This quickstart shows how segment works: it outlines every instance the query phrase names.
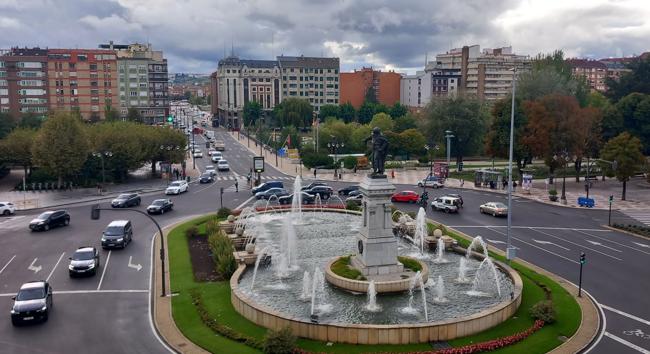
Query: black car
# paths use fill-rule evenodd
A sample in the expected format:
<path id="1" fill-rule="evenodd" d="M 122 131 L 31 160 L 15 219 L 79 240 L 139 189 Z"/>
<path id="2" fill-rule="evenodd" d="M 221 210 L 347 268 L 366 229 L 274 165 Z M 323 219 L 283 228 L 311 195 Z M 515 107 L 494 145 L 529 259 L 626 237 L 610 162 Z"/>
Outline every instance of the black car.
<path id="1" fill-rule="evenodd" d="M 348 197 L 352 197 L 356 196 L 361 195 L 361 190 L 359 189 L 351 191 L 348 193 Z"/>
<path id="2" fill-rule="evenodd" d="M 124 249 L 132 240 L 133 232 L 133 228 L 132 223 L 128 220 L 115 220 L 110 223 L 102 233 L 101 242 L 102 248 L 106 249 L 111 248 L 120 248 Z"/>
<path id="3" fill-rule="evenodd" d="M 309 194 L 305 192 L 301 192 L 301 200 L 302 204 L 313 204 L 315 201 L 315 196 Z M 292 204 L 293 198 L 293 194 L 289 194 L 291 195 L 283 196 L 278 198 L 279 203 L 283 205 L 290 204 Z"/>
<path id="4" fill-rule="evenodd" d="M 329 186 L 316 186 L 304 192 L 314 196 L 319 195 L 321 199 L 322 200 L 329 199 L 333 193 L 333 188 Z"/>
<path id="5" fill-rule="evenodd" d="M 200 176 L 199 181 L 201 184 L 214 182 L 214 177 L 212 172 L 205 172 Z"/>
<path id="6" fill-rule="evenodd" d="M 268 199 L 272 196 L 274 195 L 279 198 L 280 197 L 287 196 L 289 193 L 283 188 L 271 188 L 269 189 L 255 194 L 256 199 Z"/>
<path id="7" fill-rule="evenodd" d="M 136 193 L 124 193 L 126 194 L 121 194 L 116 198 L 111 201 L 111 206 L 114 208 L 121 208 L 133 206 L 139 206 L 141 202 L 141 197 Z"/>
<path id="8" fill-rule="evenodd" d="M 351 192 L 358 191 L 360 187 L 358 186 L 360 185 L 350 185 L 338 190 L 338 194 L 341 195 L 346 196 L 350 195 Z"/>
<path id="9" fill-rule="evenodd" d="M 308 185 L 301 188 L 302 191 L 306 191 L 312 189 L 313 187 L 320 186 L 327 186 L 327 184 L 323 182 L 313 182 Z"/>
<path id="10" fill-rule="evenodd" d="M 16 296 L 13 297 L 14 303 L 11 312 L 11 319 L 14 326 L 24 323 L 40 321 L 47 321 L 49 311 L 53 305 L 52 294 L 52 289 L 47 281 L 34 281 L 32 282 L 24 283 L 20 288 Z"/>
<path id="11" fill-rule="evenodd" d="M 72 277 L 79 275 L 95 275 L 100 264 L 99 259 L 99 253 L 95 247 L 86 246 L 78 248 L 69 259 L 70 260 L 69 269 L 69 276 Z"/>
<path id="12" fill-rule="evenodd" d="M 351 203 L 356 204 L 354 205 L 360 206 L 362 205 L 363 197 L 361 194 L 357 194 L 357 195 L 349 197 L 345 199 L 346 204 Z"/>
<path id="13" fill-rule="evenodd" d="M 152 202 L 152 204 L 147 207 L 147 213 L 151 214 L 156 213 L 162 214 L 173 209 L 173 202 L 169 199 L 157 199 Z"/>
<path id="14" fill-rule="evenodd" d="M 56 211 L 47 211 L 41 214 L 30 222 L 29 227 L 32 231 L 48 231 L 50 228 L 60 226 L 65 226 L 69 225 L 70 221 L 70 216 L 67 211 L 63 210 L 58 210 Z"/>

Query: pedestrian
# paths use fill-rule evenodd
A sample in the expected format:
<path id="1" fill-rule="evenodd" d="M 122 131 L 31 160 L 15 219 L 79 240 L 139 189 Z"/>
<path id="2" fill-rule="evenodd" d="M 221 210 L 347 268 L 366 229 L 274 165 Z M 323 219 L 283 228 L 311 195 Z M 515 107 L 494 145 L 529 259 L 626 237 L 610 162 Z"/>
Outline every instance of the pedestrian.
<path id="1" fill-rule="evenodd" d="M 317 170 L 318 169 L 314 168 L 314 178 L 317 178 Z"/>
<path id="2" fill-rule="evenodd" d="M 461 178 L 460 181 L 460 187 L 463 188 L 464 183 L 464 179 Z"/>
<path id="3" fill-rule="evenodd" d="M 507 186 L 508 183 L 507 180 L 504 179 L 502 183 L 503 185 L 503 189 L 505 190 Z"/>
<path id="4" fill-rule="evenodd" d="M 236 192 L 238 192 L 238 180 L 235 180 L 235 184 Z"/>
<path id="5" fill-rule="evenodd" d="M 391 178 L 395 179 L 393 178 L 395 178 L 395 174 L 394 170 L 391 170 Z"/>
<path id="6" fill-rule="evenodd" d="M 355 163 L 354 168 L 354 174 L 358 173 L 357 172 L 357 166 Z"/>
<path id="7" fill-rule="evenodd" d="M 513 191 L 516 190 L 517 184 L 516 180 L 515 182 L 514 180 L 513 183 L 512 188 L 513 186 Z"/>

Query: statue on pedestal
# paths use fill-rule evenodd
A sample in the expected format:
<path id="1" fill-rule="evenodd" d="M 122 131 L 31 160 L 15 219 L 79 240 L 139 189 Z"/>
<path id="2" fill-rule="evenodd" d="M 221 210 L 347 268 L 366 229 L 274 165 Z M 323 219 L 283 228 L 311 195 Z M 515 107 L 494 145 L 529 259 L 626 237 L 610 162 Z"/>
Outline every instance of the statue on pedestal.
<path id="1" fill-rule="evenodd" d="M 364 143 L 367 143 L 370 139 L 372 142 L 372 163 L 373 171 L 370 177 L 385 177 L 384 173 L 385 169 L 384 168 L 385 160 L 387 155 L 389 143 L 386 137 L 382 135 L 380 129 L 377 127 L 373 127 L 372 135 L 364 140 Z"/>

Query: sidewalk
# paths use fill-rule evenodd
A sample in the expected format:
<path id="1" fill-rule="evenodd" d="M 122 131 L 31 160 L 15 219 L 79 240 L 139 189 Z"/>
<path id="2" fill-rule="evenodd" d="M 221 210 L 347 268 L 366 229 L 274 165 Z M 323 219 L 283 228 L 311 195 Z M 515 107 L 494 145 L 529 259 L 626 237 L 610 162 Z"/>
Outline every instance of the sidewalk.
<path id="1" fill-rule="evenodd" d="M 609 195 L 614 195 L 613 210 L 650 210 L 650 185 L 641 178 L 632 179 L 627 185 L 626 201 L 620 200 L 622 184 L 615 179 L 610 178 L 605 181 L 598 180 L 593 182 L 589 197 L 594 199 L 595 203 L 594 209 L 609 209 Z M 530 191 L 525 191 L 519 187 L 515 189 L 513 195 L 517 197 L 530 199 L 543 203 L 575 208 L 580 208 L 577 204 L 578 197 L 585 196 L 584 181 L 578 182 L 573 177 L 566 180 L 566 196 L 567 204 L 563 205 L 561 201 L 553 202 L 549 200 L 545 180 L 534 180 Z M 360 183 L 370 170 L 361 170 L 356 173 L 346 169 L 342 169 L 341 180 L 335 178 L 333 170 L 318 170 L 315 179 L 313 174 L 313 170 L 297 164 L 292 163 L 288 157 L 278 157 L 278 171 L 291 176 L 299 176 L 301 167 L 303 179 L 313 179 L 328 181 L 355 182 Z M 417 183 L 429 174 L 429 168 L 423 168 L 412 170 L 394 170 L 394 179 L 391 174 L 392 170 L 386 172 L 392 184 L 400 184 L 413 185 L 413 189 L 417 189 Z M 475 187 L 473 181 L 464 181 L 462 189 L 475 190 L 505 194 L 507 190 Z M 238 141 L 259 157 L 260 147 L 251 139 L 249 148 L 247 137 L 242 133 Z M 275 167 L 276 155 L 263 148 L 263 155 L 267 163 Z M 450 178 L 445 181 L 446 187 L 461 188 L 459 179 Z M 561 194 L 562 182 L 561 178 L 556 178 L 555 185 L 559 198 Z M 237 140 L 238 132 L 228 132 Z"/>

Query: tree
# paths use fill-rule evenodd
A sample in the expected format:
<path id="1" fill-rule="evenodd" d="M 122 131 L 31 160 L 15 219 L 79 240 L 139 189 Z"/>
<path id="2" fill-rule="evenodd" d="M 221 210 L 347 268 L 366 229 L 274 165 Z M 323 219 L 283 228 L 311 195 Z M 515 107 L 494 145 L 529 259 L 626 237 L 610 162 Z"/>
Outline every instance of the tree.
<path id="1" fill-rule="evenodd" d="M 416 129 L 408 129 L 399 134 L 402 142 L 402 149 L 405 151 L 407 160 L 411 158 L 411 154 L 419 154 L 423 150 L 426 143 L 426 139 L 422 133 Z"/>
<path id="2" fill-rule="evenodd" d="M 394 125 L 394 130 L 397 132 L 402 132 L 408 129 L 417 128 L 417 126 L 416 121 L 414 116 L 410 114 L 405 115 L 398 118 L 394 119 L 395 124 Z"/>
<path id="3" fill-rule="evenodd" d="M 245 126 L 250 126 L 255 125 L 260 118 L 262 114 L 262 107 L 260 103 L 256 101 L 249 101 L 244 104 L 243 111 L 243 121 Z"/>
<path id="4" fill-rule="evenodd" d="M 366 91 L 365 96 L 365 100 L 363 101 L 376 104 L 377 103 L 376 92 L 373 86 L 369 86 Z"/>
<path id="5" fill-rule="evenodd" d="M 113 107 L 109 104 L 106 104 L 104 110 L 105 116 L 105 120 L 108 121 L 117 121 L 121 120 L 119 112 Z"/>
<path id="6" fill-rule="evenodd" d="M 607 122 L 616 133 L 620 133 L 626 131 L 640 139 L 644 147 L 644 154 L 650 154 L 650 95 L 638 93 L 632 93 L 620 99 L 614 106 L 615 111 L 609 113 Z"/>
<path id="7" fill-rule="evenodd" d="M 616 170 L 612 171 L 611 167 L 609 172 L 614 174 L 619 181 L 623 182 L 623 186 L 621 199 L 626 201 L 626 183 L 638 170 L 645 160 L 642 151 L 643 146 L 639 139 L 626 132 L 624 132 L 607 142 L 601 151 L 601 156 L 604 160 L 611 161 L 616 161 Z"/>
<path id="8" fill-rule="evenodd" d="M 650 57 L 645 57 L 647 58 L 637 60 L 629 64 L 628 67 L 631 71 L 625 73 L 617 80 L 608 77 L 606 80 L 606 84 L 608 88 L 606 95 L 615 102 L 632 93 L 650 94 Z"/>
<path id="9" fill-rule="evenodd" d="M 405 116 L 408 112 L 408 108 L 404 105 L 403 105 L 399 102 L 395 102 L 395 103 L 390 109 L 390 116 L 395 119 Z"/>
<path id="10" fill-rule="evenodd" d="M 36 134 L 35 130 L 27 128 L 16 128 L 2 140 L 0 140 L 0 154 L 2 162 L 6 162 L 23 166 L 26 177 L 28 174 L 28 170 L 32 165 L 32 147 Z"/>
<path id="11" fill-rule="evenodd" d="M 319 117 L 322 121 L 329 117 L 339 118 L 340 113 L 338 105 L 331 104 L 327 104 L 320 107 Z"/>
<path id="12" fill-rule="evenodd" d="M 373 117 L 369 124 L 370 127 L 375 128 L 373 127 L 378 127 L 380 128 L 382 132 L 393 131 L 394 125 L 394 123 L 390 115 L 389 115 L 385 113 L 378 113 L 373 116 Z"/>
<path id="13" fill-rule="evenodd" d="M 307 99 L 289 98 L 280 103 L 281 107 L 273 112 L 278 115 L 276 118 L 281 126 L 287 126 L 292 125 L 296 127 L 303 127 L 305 128 L 311 125 L 313 117 L 313 108 Z"/>
<path id="14" fill-rule="evenodd" d="M 368 144 L 364 143 L 364 140 L 370 136 L 372 128 L 368 125 L 362 125 L 358 123 L 354 125 L 350 123 L 351 127 L 350 145 L 351 151 L 359 153 L 367 153 L 369 150 Z"/>
<path id="15" fill-rule="evenodd" d="M 61 186 L 64 178 L 80 170 L 87 158 L 89 153 L 89 146 L 86 132 L 81 122 L 69 112 L 56 112 L 46 120 L 36 136 L 32 148 L 32 154 L 35 165 L 41 167 L 47 172 L 58 177 L 58 185 Z"/>
<path id="16" fill-rule="evenodd" d="M 359 123 L 364 124 L 369 123 L 372 118 L 376 112 L 375 109 L 376 105 L 370 102 L 366 101 L 365 101 L 359 109 L 357 113 L 358 121 Z"/>
<path id="17" fill-rule="evenodd" d="M 142 123 L 143 123 L 143 118 L 139 110 L 131 107 L 132 108 L 128 108 L 127 115 L 127 120 L 131 122 Z"/>
<path id="18" fill-rule="evenodd" d="M 22 115 L 22 117 L 18 126 L 21 128 L 34 129 L 39 129 L 42 124 L 43 120 L 43 118 L 31 112 Z"/>
<path id="19" fill-rule="evenodd" d="M 0 113 L 0 139 L 4 138 L 6 136 L 13 130 L 16 125 L 15 121 L 11 115 L 7 113 Z"/>
<path id="20" fill-rule="evenodd" d="M 349 123 L 355 121 L 356 116 L 356 112 L 354 106 L 349 102 L 347 102 L 339 106 L 339 115 L 338 117 L 342 119 L 344 122 Z"/>

